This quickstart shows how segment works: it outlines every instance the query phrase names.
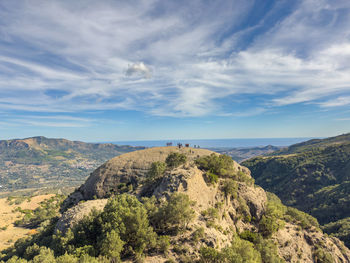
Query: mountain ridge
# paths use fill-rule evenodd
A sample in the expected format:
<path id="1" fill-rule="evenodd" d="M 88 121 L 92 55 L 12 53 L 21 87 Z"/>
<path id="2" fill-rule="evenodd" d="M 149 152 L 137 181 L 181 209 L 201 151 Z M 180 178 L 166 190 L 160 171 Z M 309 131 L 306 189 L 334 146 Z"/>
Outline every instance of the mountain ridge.
<path id="1" fill-rule="evenodd" d="M 58 184 L 65 186 L 76 186 L 82 183 L 86 176 L 94 169 L 107 160 L 117 155 L 128 152 L 140 149 L 144 149 L 144 147 L 121 146 L 108 143 L 107 144 L 87 143 L 79 141 L 72 141 L 64 139 L 59 139 L 47 138 L 43 136 L 38 136 L 21 139 L 5 140 L 0 140 L 0 183 L 2 191 L 27 188 L 37 188 L 54 186 Z"/>
<path id="2" fill-rule="evenodd" d="M 278 195 L 285 204 L 295 207 L 316 217 L 325 228 L 328 234 L 332 234 L 342 239 L 350 247 L 350 209 L 349 186 L 350 176 L 350 133 L 324 139 L 311 140 L 306 142 L 293 145 L 287 148 L 273 153 L 268 156 L 253 158 L 242 163 L 249 168 L 258 185 Z"/>

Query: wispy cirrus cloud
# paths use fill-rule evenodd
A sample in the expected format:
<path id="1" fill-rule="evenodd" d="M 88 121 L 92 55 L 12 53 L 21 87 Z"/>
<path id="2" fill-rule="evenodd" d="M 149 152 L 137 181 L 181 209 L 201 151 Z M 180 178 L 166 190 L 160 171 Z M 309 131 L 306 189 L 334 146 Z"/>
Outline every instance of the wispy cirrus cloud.
<path id="1" fill-rule="evenodd" d="M 304 0 L 290 6 L 286 0 L 276 3 L 260 17 L 256 12 L 259 7 L 259 1 L 235 1 L 205 2 L 200 1 L 184 4 L 180 1 L 133 1 L 129 2 L 93 1 L 71 3 L 67 1 L 3 2 L 0 9 L 0 111 L 50 112 L 55 113 L 66 112 L 73 113 L 89 111 L 129 110 L 143 112 L 148 115 L 194 117 L 209 115 L 234 116 L 245 114 L 231 106 L 234 101 L 242 98 L 249 104 L 246 115 L 261 114 L 276 107 L 302 103 L 311 103 L 325 107 L 338 103 L 342 104 L 349 93 L 350 73 L 350 20 L 349 15 L 350 5 L 348 1 Z M 290 8 L 282 15 L 278 11 Z M 254 15 L 258 17 L 255 21 L 249 19 Z M 257 95 L 261 97 L 258 102 L 254 99 Z"/>

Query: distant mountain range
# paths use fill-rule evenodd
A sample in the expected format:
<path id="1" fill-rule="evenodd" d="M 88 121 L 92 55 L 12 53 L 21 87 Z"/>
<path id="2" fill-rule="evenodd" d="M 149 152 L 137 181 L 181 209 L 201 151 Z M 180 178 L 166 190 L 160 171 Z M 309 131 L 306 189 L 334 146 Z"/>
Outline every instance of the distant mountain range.
<path id="1" fill-rule="evenodd" d="M 238 161 L 236 162 L 241 162 L 248 159 L 258 156 L 266 155 L 272 153 L 281 149 L 282 147 L 273 146 L 271 145 L 267 145 L 269 146 L 259 147 L 249 147 L 229 148 L 207 148 L 213 151 L 215 151 L 221 154 L 225 154 L 231 156 L 233 160 Z"/>
<path id="2" fill-rule="evenodd" d="M 102 144 L 86 143 L 78 141 L 71 141 L 64 139 L 52 139 L 40 136 L 24 139 L 4 140 L 0 140 L 0 191 L 5 191 L 28 188 L 76 186 L 80 185 L 90 173 L 97 167 L 113 157 L 121 154 L 137 150 L 144 149 L 144 147 L 122 146 L 111 144 Z"/>
<path id="3" fill-rule="evenodd" d="M 312 215 L 318 219 L 320 223 L 324 225 L 324 230 L 330 234 L 334 234 L 343 240 L 350 247 L 350 134 L 344 134 L 339 136 L 323 139 L 312 140 L 296 144 L 272 153 L 268 156 L 254 158 L 241 163 L 251 170 L 252 175 L 255 179 L 257 184 L 279 196 L 283 202 L 287 205 L 293 206 Z"/>

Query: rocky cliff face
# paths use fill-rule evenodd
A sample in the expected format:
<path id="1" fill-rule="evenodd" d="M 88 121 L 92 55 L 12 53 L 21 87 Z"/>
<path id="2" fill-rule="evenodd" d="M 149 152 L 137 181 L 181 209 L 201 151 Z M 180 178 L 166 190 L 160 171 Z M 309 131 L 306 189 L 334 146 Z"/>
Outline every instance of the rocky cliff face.
<path id="1" fill-rule="evenodd" d="M 74 205 L 67 210 L 57 224 L 57 229 L 64 231 L 75 224 L 84 215 L 88 214 L 94 206 L 102 210 L 107 200 L 93 200 L 77 204 L 81 200 L 85 200 L 107 198 L 112 193 L 117 193 L 123 188 L 130 194 L 141 196 L 145 193 L 145 184 L 144 178 L 150 167 L 152 162 L 165 160 L 169 153 L 176 152 L 186 154 L 188 158 L 187 163 L 165 173 L 161 180 L 146 191 L 149 196 L 154 196 L 159 200 L 165 199 L 173 193 L 182 193 L 187 195 L 194 203 L 195 218 L 188 226 L 186 231 L 180 235 L 171 237 L 172 244 L 181 244 L 193 258 L 198 257 L 199 247 L 206 246 L 219 249 L 230 245 L 235 235 L 240 235 L 245 232 L 254 233 L 259 233 L 261 220 L 267 213 L 268 199 L 265 191 L 254 184 L 236 181 L 237 189 L 233 196 L 224 195 L 223 187 L 226 179 L 221 177 L 216 184 L 208 184 L 206 172 L 199 169 L 193 161 L 197 157 L 208 155 L 214 153 L 207 150 L 187 148 L 179 149 L 175 147 L 161 147 L 125 154 L 112 159 L 94 171 L 84 184 L 68 198 L 66 204 Z M 297 219 L 283 223 L 279 230 L 273 233 L 270 239 L 276 244 L 278 255 L 286 262 L 325 262 L 322 256 L 327 254 L 332 257 L 333 262 L 350 262 L 350 252 L 339 239 L 324 235 L 317 227 L 302 228 Z M 159 255 L 146 257 L 146 262 L 165 262 L 166 258 Z M 238 172 L 242 171 L 248 178 L 250 174 L 248 169 L 233 162 L 234 169 Z M 198 242 L 193 242 L 193 237 L 197 229 L 203 229 L 203 234 Z M 179 256 L 174 249 L 169 252 L 168 257 L 180 261 Z M 214 217 L 210 211 L 215 212 Z"/>

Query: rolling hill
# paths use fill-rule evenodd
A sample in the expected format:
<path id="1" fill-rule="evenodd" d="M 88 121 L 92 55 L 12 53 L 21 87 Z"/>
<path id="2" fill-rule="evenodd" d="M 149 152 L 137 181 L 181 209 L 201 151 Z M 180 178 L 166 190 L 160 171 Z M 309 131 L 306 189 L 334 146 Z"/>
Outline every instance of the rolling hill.
<path id="1" fill-rule="evenodd" d="M 71 141 L 64 139 L 53 139 L 42 137 L 34 137 L 25 139 L 3 140 L 0 141 L 0 192 L 11 191 L 21 189 L 64 186 L 77 186 L 81 184 L 89 174 L 92 171 L 107 160 L 120 154 L 145 148 L 141 147 L 122 146 L 111 144 L 101 144 L 87 143 L 76 141 Z"/>

